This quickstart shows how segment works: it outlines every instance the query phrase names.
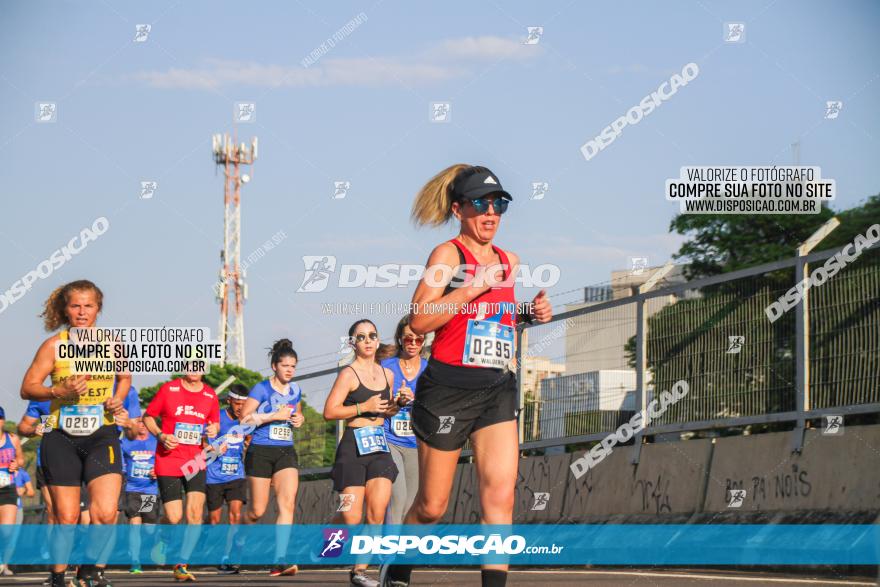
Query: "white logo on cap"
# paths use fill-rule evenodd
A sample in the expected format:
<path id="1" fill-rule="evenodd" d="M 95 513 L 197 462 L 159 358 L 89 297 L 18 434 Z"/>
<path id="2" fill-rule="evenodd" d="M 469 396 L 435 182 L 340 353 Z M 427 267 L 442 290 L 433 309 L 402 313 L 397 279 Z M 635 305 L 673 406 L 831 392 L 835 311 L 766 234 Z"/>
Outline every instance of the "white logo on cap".
<path id="1" fill-rule="evenodd" d="M 491 175 L 484 180 L 484 184 L 496 184 L 497 186 L 497 182 Z"/>

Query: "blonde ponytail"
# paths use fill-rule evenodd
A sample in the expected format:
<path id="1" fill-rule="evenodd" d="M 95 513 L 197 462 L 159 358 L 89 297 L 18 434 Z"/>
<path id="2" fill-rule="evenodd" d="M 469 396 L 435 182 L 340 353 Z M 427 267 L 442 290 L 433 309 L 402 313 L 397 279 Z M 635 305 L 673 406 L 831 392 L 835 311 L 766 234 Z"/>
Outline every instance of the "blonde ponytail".
<path id="1" fill-rule="evenodd" d="M 452 202 L 451 185 L 460 172 L 473 166 L 459 163 L 445 169 L 436 175 L 423 186 L 417 195 L 412 207 L 411 216 L 414 223 L 421 226 L 438 226 L 448 222 L 452 216 L 451 207 Z"/>

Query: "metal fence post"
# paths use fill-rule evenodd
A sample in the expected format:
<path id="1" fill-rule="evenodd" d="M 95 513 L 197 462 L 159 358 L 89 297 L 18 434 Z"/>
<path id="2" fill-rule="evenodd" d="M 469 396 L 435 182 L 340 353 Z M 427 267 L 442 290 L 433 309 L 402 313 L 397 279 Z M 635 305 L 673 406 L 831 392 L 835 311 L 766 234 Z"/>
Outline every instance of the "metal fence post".
<path id="1" fill-rule="evenodd" d="M 809 319 L 810 315 L 809 304 L 809 268 L 805 258 L 815 246 L 840 224 L 839 220 L 835 217 L 829 220 L 798 247 L 797 252 L 797 262 L 795 268 L 795 284 L 803 284 L 801 302 L 796 306 L 795 331 L 796 343 L 795 394 L 797 418 L 791 441 L 791 452 L 801 452 L 806 425 L 807 413 L 812 409 L 810 394 L 810 362 Z"/>
<path id="2" fill-rule="evenodd" d="M 636 340 L 636 405 L 643 415 L 647 413 L 646 374 L 647 367 L 645 337 L 646 327 L 646 320 L 644 308 L 646 302 L 642 299 L 637 302 L 637 312 L 636 325 L 637 329 Z M 639 463 L 641 447 L 646 427 L 636 433 L 630 463 L 635 465 Z"/>
<path id="3" fill-rule="evenodd" d="M 524 344 L 527 345 L 528 336 L 525 328 L 516 328 L 516 366 L 517 388 L 519 412 L 518 413 L 518 440 L 521 445 L 524 441 L 524 419 L 525 397 L 523 392 L 522 365 L 523 354 L 522 349 Z"/>
<path id="4" fill-rule="evenodd" d="M 648 400 L 647 393 L 647 350 L 646 345 L 647 317 L 645 311 L 646 298 L 642 297 L 637 302 L 637 312 L 636 321 L 637 325 L 636 344 L 636 407 L 642 413 L 644 418 L 647 413 Z M 653 273 L 647 281 L 639 287 L 639 294 L 647 293 L 665 276 L 674 268 L 674 264 L 670 261 Z M 630 463 L 635 465 L 639 463 L 641 447 L 648 425 L 634 435 L 634 445 L 631 455 Z"/>

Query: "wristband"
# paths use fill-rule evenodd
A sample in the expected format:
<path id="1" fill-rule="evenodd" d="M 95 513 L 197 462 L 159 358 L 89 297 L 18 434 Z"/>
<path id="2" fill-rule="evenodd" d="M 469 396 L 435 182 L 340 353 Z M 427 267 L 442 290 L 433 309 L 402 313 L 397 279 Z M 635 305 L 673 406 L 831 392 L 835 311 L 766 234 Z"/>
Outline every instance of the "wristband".
<path id="1" fill-rule="evenodd" d="M 356 403 L 357 416 L 359 416 L 361 415 L 360 406 L 359 408 L 359 403 Z"/>

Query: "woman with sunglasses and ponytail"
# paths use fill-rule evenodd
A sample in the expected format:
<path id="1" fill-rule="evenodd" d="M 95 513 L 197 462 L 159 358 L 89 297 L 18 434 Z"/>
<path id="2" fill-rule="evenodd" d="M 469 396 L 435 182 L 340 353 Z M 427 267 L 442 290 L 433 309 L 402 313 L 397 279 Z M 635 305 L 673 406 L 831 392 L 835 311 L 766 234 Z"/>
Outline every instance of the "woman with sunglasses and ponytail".
<path id="1" fill-rule="evenodd" d="M 412 429 L 411 410 L 417 380 L 429 362 L 421 357 L 425 336 L 415 335 L 409 325 L 411 317 L 405 316 L 398 324 L 395 332 L 396 354 L 379 362 L 393 373 L 395 382 L 394 399 L 403 402 L 398 398 L 403 398 L 407 401 L 393 417 L 385 419 L 384 425 L 389 448 L 398 471 L 398 475 L 392 486 L 389 520 L 391 524 L 403 524 L 403 517 L 412 504 L 419 486 L 418 460 L 416 439 Z"/>
<path id="2" fill-rule="evenodd" d="M 392 485 L 399 473 L 390 452 L 383 422 L 398 413 L 399 407 L 411 400 L 411 396 L 405 393 L 395 401 L 391 398 L 395 380 L 392 371 L 376 363 L 375 356 L 379 343 L 377 330 L 372 321 L 365 319 L 356 322 L 349 328 L 349 342 L 354 348 L 355 360 L 339 373 L 324 406 L 323 415 L 326 420 L 346 420 L 346 427 L 338 446 L 331 474 L 334 490 L 343 495 L 351 495 L 350 507 L 341 512 L 337 521 L 346 524 L 360 524 L 365 512 L 367 524 L 383 524 L 391 494 Z M 350 572 L 350 584 L 363 587 L 375 587 L 379 584 L 365 574 L 368 564 L 358 563 Z"/>
<path id="3" fill-rule="evenodd" d="M 245 521 L 249 524 L 257 523 L 265 513 L 269 502 L 270 487 L 275 490 L 278 513 L 275 523 L 287 529 L 279 528 L 276 537 L 275 563 L 270 571 L 270 576 L 293 575 L 299 570 L 296 564 L 288 564 L 283 560 L 290 538 L 289 525 L 293 524 L 299 476 L 298 456 L 294 447 L 293 428 L 300 428 L 305 421 L 300 405 L 302 393 L 300 387 L 292 381 L 298 360 L 298 356 L 289 339 L 280 339 L 274 343 L 269 353 L 269 357 L 273 375 L 252 388 L 241 412 L 241 424 L 255 426 L 245 456 L 245 470 L 249 483 L 251 497 Z"/>
<path id="4" fill-rule="evenodd" d="M 435 524 L 446 511 L 461 450 L 468 439 L 472 441 L 483 524 L 512 524 L 519 455 L 517 421 L 518 411 L 517 384 L 511 369 L 515 355 L 514 332 L 518 320 L 547 322 L 553 313 L 542 289 L 526 311 L 519 311 L 514 295 L 514 279 L 519 261 L 517 256 L 492 244 L 512 196 L 503 189 L 497 176 L 485 167 L 457 163 L 438 173 L 418 193 L 412 209 L 412 219 L 419 225 L 441 226 L 454 218 L 461 224 L 458 236 L 435 247 L 412 300 L 419 310 L 412 315 L 410 327 L 415 334 L 435 333 L 430 362 L 419 378 L 412 413 L 413 430 L 418 440 L 420 483 L 415 501 L 404 519 L 404 524 Z M 379 578 L 382 586 L 403 587 L 409 585 L 411 566 L 384 566 Z M 483 565 L 481 585 L 491 587 L 506 586 L 507 564 Z"/>

